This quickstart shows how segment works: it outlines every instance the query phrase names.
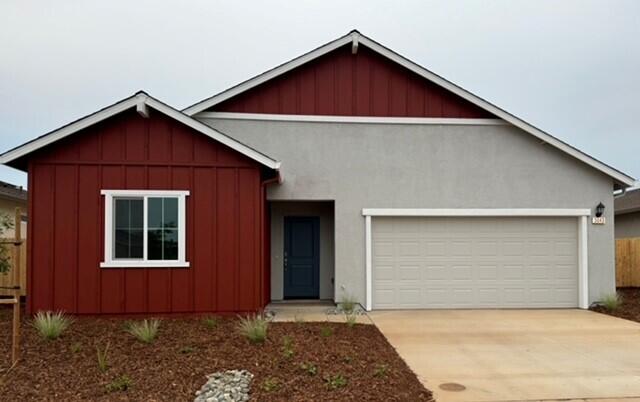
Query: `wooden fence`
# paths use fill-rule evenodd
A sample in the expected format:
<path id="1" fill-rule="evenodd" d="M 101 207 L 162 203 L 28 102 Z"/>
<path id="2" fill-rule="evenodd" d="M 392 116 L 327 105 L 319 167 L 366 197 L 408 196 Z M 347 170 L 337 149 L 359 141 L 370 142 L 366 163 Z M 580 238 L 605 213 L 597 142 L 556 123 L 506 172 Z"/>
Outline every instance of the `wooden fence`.
<path id="1" fill-rule="evenodd" d="M 16 249 L 18 248 L 20 253 L 19 263 L 20 265 L 20 279 L 21 295 L 26 297 L 26 281 L 27 275 L 26 271 L 27 253 L 27 244 L 25 239 L 19 247 L 7 244 L 6 245 L 10 250 L 12 261 L 12 269 L 14 266 L 13 262 L 15 259 Z M 13 295 L 13 290 L 9 289 L 2 289 L 1 287 L 9 287 L 13 286 L 13 275 L 11 271 L 5 274 L 0 273 L 0 291 L 0 295 L 10 296 Z M 14 239 L 0 239 L 0 241 L 11 241 Z"/>
<path id="2" fill-rule="evenodd" d="M 616 287 L 640 287 L 640 238 L 616 239 Z"/>

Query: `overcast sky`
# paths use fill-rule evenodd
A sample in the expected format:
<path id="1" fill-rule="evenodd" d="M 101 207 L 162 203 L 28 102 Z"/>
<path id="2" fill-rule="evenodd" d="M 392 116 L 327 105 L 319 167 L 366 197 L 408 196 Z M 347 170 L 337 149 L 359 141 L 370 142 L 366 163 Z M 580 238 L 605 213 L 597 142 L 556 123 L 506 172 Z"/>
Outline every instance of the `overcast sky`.
<path id="1" fill-rule="evenodd" d="M 444 1 L 440 2 L 414 1 L 253 1 L 50 1 L 1 0 L 0 7 L 0 153 L 127 96 L 140 89 L 181 109 L 342 35 L 354 28 L 401 54 L 597 158 L 636 178 L 640 177 L 640 126 L 640 1 Z M 0 166 L 0 180 L 26 185 L 26 174 Z"/>

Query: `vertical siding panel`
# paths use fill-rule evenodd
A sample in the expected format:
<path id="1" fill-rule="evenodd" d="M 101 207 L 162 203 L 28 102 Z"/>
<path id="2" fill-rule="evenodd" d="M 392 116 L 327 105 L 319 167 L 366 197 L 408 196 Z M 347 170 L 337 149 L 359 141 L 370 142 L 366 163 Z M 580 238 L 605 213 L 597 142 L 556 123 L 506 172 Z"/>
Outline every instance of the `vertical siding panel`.
<path id="1" fill-rule="evenodd" d="M 356 87 L 355 106 L 355 115 L 360 116 L 367 116 L 371 115 L 370 102 L 371 79 L 370 72 L 370 65 L 364 53 L 359 51 L 356 57 L 356 64 L 355 69 L 356 73 L 355 78 Z"/>
<path id="2" fill-rule="evenodd" d="M 126 126 L 126 130 L 124 138 L 125 148 L 125 159 L 128 161 L 143 161 L 146 157 L 146 136 L 145 123 L 148 120 L 137 114 L 132 117 Z"/>
<path id="3" fill-rule="evenodd" d="M 316 84 L 315 70 L 309 67 L 302 67 L 298 75 L 298 87 L 300 92 L 299 97 L 299 113 L 305 115 L 312 115 L 316 113 L 316 90 L 315 92 Z"/>
<path id="4" fill-rule="evenodd" d="M 412 117 L 419 117 L 424 116 L 425 106 L 425 98 L 423 89 L 420 81 L 419 81 L 414 77 L 410 75 L 408 78 L 407 89 L 407 116 Z"/>
<path id="5" fill-rule="evenodd" d="M 214 289 L 212 285 L 215 268 L 214 237 L 213 222 L 215 210 L 215 168 L 195 168 L 193 174 L 193 192 L 191 196 L 192 206 L 189 212 L 196 215 L 193 220 L 193 234 L 192 242 L 196 243 L 190 260 L 194 281 L 194 311 L 211 311 L 215 309 L 214 301 Z"/>
<path id="6" fill-rule="evenodd" d="M 256 304 L 255 300 L 257 287 L 257 273 L 254 269 L 255 265 L 255 254 L 254 233 L 258 230 L 254 217 L 255 208 L 253 203 L 254 193 L 256 187 L 253 179 L 254 169 L 238 169 L 238 236 L 241 241 L 239 242 L 237 283 L 242 284 L 238 286 L 238 309 L 242 311 L 250 311 L 254 309 Z"/>
<path id="7" fill-rule="evenodd" d="M 193 293 L 193 289 L 191 279 L 191 268 L 176 268 L 170 270 L 171 278 L 171 312 L 184 312 L 193 311 L 192 297 Z M 191 188 L 190 175 L 190 169 L 185 167 L 175 167 L 171 169 L 172 173 L 172 189 L 177 190 L 187 190 Z M 186 226 L 186 238 L 187 244 L 192 241 L 189 235 L 189 231 L 193 224 L 193 214 L 200 212 L 194 209 L 192 197 L 188 196 L 186 200 L 186 215 L 187 219 Z M 187 246 L 187 262 L 192 257 L 188 252 Z"/>
<path id="8" fill-rule="evenodd" d="M 287 80 L 283 80 L 280 87 L 280 104 L 279 113 L 290 114 L 297 114 L 297 80 L 294 78 Z"/>
<path id="9" fill-rule="evenodd" d="M 159 117 L 157 113 L 149 121 L 149 137 L 148 146 L 149 160 L 153 162 L 165 162 L 170 160 L 171 152 L 171 139 L 169 127 L 165 117 Z"/>
<path id="10" fill-rule="evenodd" d="M 352 74 L 352 59 L 354 56 L 349 52 L 342 52 L 336 60 L 336 107 L 335 113 L 338 115 L 353 115 L 354 111 L 353 106 L 353 87 L 352 83 L 354 80 Z"/>
<path id="11" fill-rule="evenodd" d="M 371 116 L 389 116 L 389 95 L 390 73 L 386 65 L 382 64 L 383 65 L 372 65 L 371 72 L 371 91 L 370 95 L 371 99 Z"/>
<path id="12" fill-rule="evenodd" d="M 389 115 L 396 117 L 403 117 L 407 116 L 407 90 L 408 85 L 406 75 L 393 70 L 391 70 L 389 89 Z"/>
<path id="13" fill-rule="evenodd" d="M 100 270 L 101 284 L 101 313 L 121 313 L 125 311 L 125 278 L 123 269 L 115 268 L 105 268 Z M 120 189 L 124 188 L 124 184 L 123 170 L 121 166 L 102 166 L 102 189 Z"/>
<path id="14" fill-rule="evenodd" d="M 332 60 L 323 60 L 323 62 L 319 62 L 316 68 L 316 86 L 317 98 L 316 113 L 320 115 L 331 115 L 335 114 L 334 105 L 335 107 L 334 96 L 335 92 L 334 87 L 335 74 L 334 73 L 334 64 Z"/>
<path id="15" fill-rule="evenodd" d="M 148 268 L 148 312 L 170 312 L 171 308 L 171 274 L 170 269 L 164 268 Z M 166 167 L 148 167 L 148 185 L 149 189 L 162 190 L 170 189 L 169 177 L 170 169 Z"/>
<path id="16" fill-rule="evenodd" d="M 100 193 L 100 182 L 98 166 L 81 166 L 79 170 L 78 183 L 78 209 L 82 218 L 78 223 L 78 313 L 95 313 L 100 311 L 100 271 L 99 264 L 103 257 L 102 250 L 97 240 L 102 238 L 101 228 L 102 200 Z"/>
<path id="17" fill-rule="evenodd" d="M 125 309 L 126 313 L 137 313 L 146 311 L 147 289 L 146 274 L 145 269 L 130 268 L 126 268 L 122 270 L 125 276 L 124 281 L 125 287 L 124 291 Z M 141 166 L 127 166 L 125 169 L 125 184 L 124 188 L 129 189 L 144 189 L 146 180 L 145 173 L 145 167 Z"/>
<path id="18" fill-rule="evenodd" d="M 280 113 L 280 96 L 279 85 L 277 85 L 278 78 L 274 81 L 265 83 L 261 91 L 258 96 L 261 113 Z"/>
<path id="19" fill-rule="evenodd" d="M 76 250 L 76 223 L 77 219 L 76 202 L 77 187 L 75 167 L 64 165 L 55 167 L 55 176 L 56 190 L 54 194 L 54 202 L 55 206 L 54 215 L 54 246 L 55 250 L 54 259 L 54 309 L 75 312 L 76 274 L 77 255 Z"/>
<path id="20" fill-rule="evenodd" d="M 436 90 L 434 84 L 426 83 L 425 86 L 425 97 L 426 117 L 444 117 L 442 113 L 442 101 Z"/>
<path id="21" fill-rule="evenodd" d="M 29 217 L 29 233 L 32 237 L 32 243 L 27 246 L 32 250 L 32 257 L 30 263 L 29 297 L 31 305 L 31 311 L 36 312 L 40 310 L 53 310 L 53 286 L 54 282 L 53 245 L 54 190 L 54 166 L 34 164 L 31 172 L 33 188 L 29 195 L 32 205 L 32 213 Z M 37 231 L 34 225 L 37 221 Z"/>
<path id="22" fill-rule="evenodd" d="M 124 148 L 124 134 L 122 129 L 122 125 L 115 124 L 115 121 L 110 121 L 105 123 L 101 131 L 101 144 L 102 160 L 114 162 L 119 162 L 124 160 L 124 156 L 123 152 Z M 114 120 L 118 121 L 121 118 L 117 116 Z"/>
<path id="23" fill-rule="evenodd" d="M 209 138 L 202 134 L 198 134 L 193 136 L 194 144 L 194 162 L 198 163 L 209 164 L 209 165 L 214 164 L 217 160 L 217 144 Z"/>
<path id="24" fill-rule="evenodd" d="M 235 280 L 238 267 L 236 245 L 238 229 L 236 223 L 237 206 L 236 193 L 236 176 L 235 169 L 221 168 L 217 170 L 217 187 L 220 191 L 216 191 L 217 201 L 217 208 L 216 215 L 217 219 L 216 234 L 218 255 L 217 264 L 217 284 L 216 298 L 219 311 L 233 311 L 238 308 L 235 304 L 236 296 Z"/>
<path id="25" fill-rule="evenodd" d="M 180 124 L 172 126 L 172 161 L 177 163 L 184 162 L 188 162 L 193 160 L 193 155 L 194 137 L 188 128 Z"/>

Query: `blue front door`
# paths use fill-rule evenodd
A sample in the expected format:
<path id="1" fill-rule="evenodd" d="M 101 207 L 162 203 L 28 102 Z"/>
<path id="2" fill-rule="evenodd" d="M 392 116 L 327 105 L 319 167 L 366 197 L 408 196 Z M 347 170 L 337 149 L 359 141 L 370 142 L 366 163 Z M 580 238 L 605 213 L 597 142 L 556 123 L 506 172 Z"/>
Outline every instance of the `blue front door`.
<path id="1" fill-rule="evenodd" d="M 284 276 L 284 299 L 308 299 L 319 298 L 319 217 L 285 217 L 284 222 L 285 235 L 284 244 L 284 258 L 283 262 Z"/>

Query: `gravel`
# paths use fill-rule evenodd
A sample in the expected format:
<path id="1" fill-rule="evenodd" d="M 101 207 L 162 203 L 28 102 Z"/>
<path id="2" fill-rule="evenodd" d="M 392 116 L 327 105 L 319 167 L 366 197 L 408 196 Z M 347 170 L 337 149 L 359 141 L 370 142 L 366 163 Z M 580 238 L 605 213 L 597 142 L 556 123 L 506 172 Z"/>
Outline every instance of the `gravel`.
<path id="1" fill-rule="evenodd" d="M 227 371 L 214 373 L 207 376 L 208 381 L 195 393 L 196 397 L 193 402 L 245 402 L 249 400 L 249 395 L 251 383 L 254 375 L 245 370 L 229 370 Z"/>

